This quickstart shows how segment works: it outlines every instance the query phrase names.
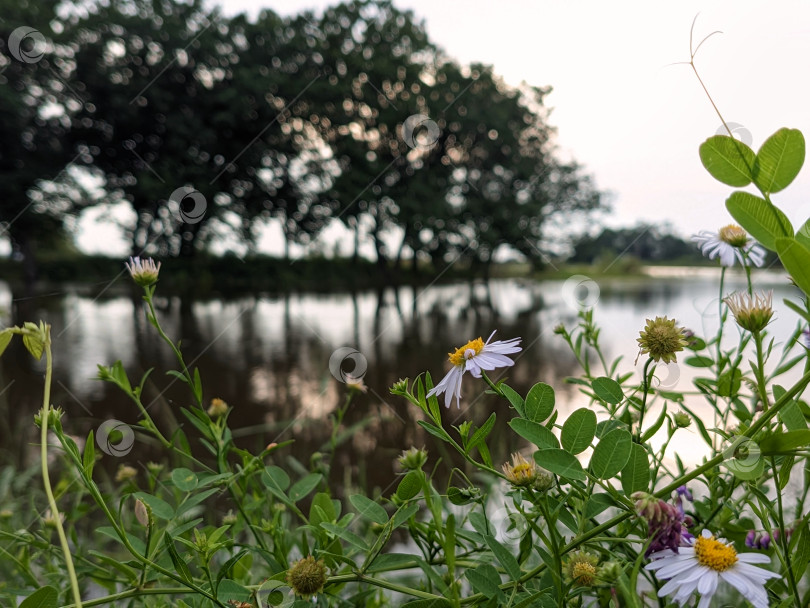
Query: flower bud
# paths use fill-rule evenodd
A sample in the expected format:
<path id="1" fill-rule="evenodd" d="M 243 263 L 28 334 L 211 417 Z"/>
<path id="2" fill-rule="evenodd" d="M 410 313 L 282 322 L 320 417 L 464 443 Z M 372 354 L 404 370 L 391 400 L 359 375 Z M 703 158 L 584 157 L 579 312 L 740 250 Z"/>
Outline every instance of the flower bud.
<path id="1" fill-rule="evenodd" d="M 213 419 L 215 419 L 224 416 L 228 411 L 229 407 L 227 403 L 223 400 L 219 398 L 213 398 L 208 409 L 207 410 L 207 414 Z"/>
<path id="2" fill-rule="evenodd" d="M 134 479 L 137 475 L 137 469 L 129 465 L 121 464 L 118 468 L 115 477 L 115 482 L 125 482 Z"/>
<path id="3" fill-rule="evenodd" d="M 140 524 L 144 526 L 148 526 L 152 521 L 151 512 L 151 508 L 147 505 L 140 499 L 136 499 L 134 511 L 136 519 Z"/>
<path id="4" fill-rule="evenodd" d="M 390 389 L 389 388 L 390 393 L 397 395 L 403 395 L 407 394 L 408 388 L 408 384 L 409 380 L 407 378 L 403 379 L 400 379 L 392 385 Z"/>
<path id="5" fill-rule="evenodd" d="M 519 452 L 512 454 L 512 462 L 503 464 L 502 468 L 505 476 L 512 485 L 520 487 L 533 485 L 538 476 L 538 468 L 534 461 L 528 462 Z"/>
<path id="6" fill-rule="evenodd" d="M 673 422 L 677 428 L 688 428 L 691 424 L 691 417 L 684 412 L 679 412 L 673 413 Z"/>
<path id="7" fill-rule="evenodd" d="M 398 460 L 403 469 L 412 470 L 421 469 L 423 465 L 427 462 L 428 452 L 423 448 L 418 449 L 414 447 L 412 447 L 407 450 L 403 451 Z"/>
<path id="8" fill-rule="evenodd" d="M 327 580 L 327 570 L 323 560 L 316 560 L 313 556 L 309 556 L 294 563 L 287 572 L 287 582 L 297 596 L 307 599 L 321 592 Z"/>
<path id="9" fill-rule="evenodd" d="M 728 306 L 734 316 L 737 323 L 740 327 L 753 333 L 757 333 L 763 330 L 768 324 L 773 316 L 772 301 L 772 292 L 751 295 L 746 292 L 736 292 L 723 299 Z"/>
<path id="10" fill-rule="evenodd" d="M 140 257 L 130 257 L 130 262 L 125 265 L 135 283 L 142 287 L 147 287 L 153 285 L 157 282 L 161 263 L 158 261 L 157 266 L 152 258 L 141 259 Z"/>

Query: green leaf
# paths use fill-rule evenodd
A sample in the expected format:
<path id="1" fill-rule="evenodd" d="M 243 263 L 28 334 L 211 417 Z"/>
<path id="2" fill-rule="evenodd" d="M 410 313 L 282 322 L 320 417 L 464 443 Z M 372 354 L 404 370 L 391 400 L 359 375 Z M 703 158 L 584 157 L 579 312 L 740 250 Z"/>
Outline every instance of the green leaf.
<path id="1" fill-rule="evenodd" d="M 26 348 L 29 352 L 36 360 L 40 360 L 42 356 L 44 348 L 44 344 L 38 336 L 33 336 L 29 334 L 23 334 L 22 339 Z"/>
<path id="2" fill-rule="evenodd" d="M 420 420 L 416 422 L 428 432 L 441 440 L 449 443 L 451 439 L 448 433 L 443 429 L 428 421 Z"/>
<path id="3" fill-rule="evenodd" d="M 170 557 L 176 571 L 185 581 L 190 582 L 193 580 L 187 564 L 179 554 L 174 544 L 174 540 L 170 534 L 166 533 L 164 536 L 164 542 L 169 552 Z"/>
<path id="4" fill-rule="evenodd" d="M 151 508 L 154 515 L 162 519 L 171 520 L 175 515 L 174 510 L 167 502 L 153 495 L 143 492 L 137 492 L 132 495 L 136 498 L 140 499 Z"/>
<path id="5" fill-rule="evenodd" d="M 700 368 L 704 368 L 712 366 L 714 362 L 711 357 L 703 356 L 693 356 L 685 359 L 685 363 L 693 367 Z"/>
<path id="6" fill-rule="evenodd" d="M 87 478 L 92 478 L 92 475 L 95 462 L 94 430 L 90 430 L 85 445 L 83 457 L 83 467 Z"/>
<path id="7" fill-rule="evenodd" d="M 560 440 L 563 448 L 574 455 L 580 453 L 589 447 L 595 436 L 597 424 L 597 419 L 595 413 L 591 410 L 587 408 L 581 408 L 576 410 L 568 417 L 563 425 Z"/>
<path id="8" fill-rule="evenodd" d="M 802 526 L 792 541 L 790 549 L 793 572 L 795 580 L 802 580 L 806 569 L 810 561 L 810 529 L 806 520 L 802 524 Z"/>
<path id="9" fill-rule="evenodd" d="M 641 440 L 642 442 L 646 442 L 656 434 L 663 424 L 667 417 L 667 407 L 665 403 L 658 418 L 647 430 L 642 433 Z"/>
<path id="10" fill-rule="evenodd" d="M 735 187 L 743 187 L 751 183 L 753 177 L 752 172 L 756 157 L 754 151 L 745 144 L 727 135 L 716 135 L 707 139 L 699 148 L 700 159 L 707 171 L 717 180 L 727 185 Z"/>
<path id="11" fill-rule="evenodd" d="M 596 516 L 611 507 L 617 506 L 611 495 L 604 493 L 596 493 L 591 495 L 585 507 L 585 517 L 589 519 Z"/>
<path id="12" fill-rule="evenodd" d="M 790 274 L 795 283 L 806 295 L 810 295 L 810 249 L 795 239 L 789 238 L 778 238 L 775 242 L 775 248 L 784 267 Z"/>
<path id="13" fill-rule="evenodd" d="M 416 503 L 407 503 L 409 504 L 402 505 L 394 514 L 392 518 L 392 526 L 394 530 L 411 518 L 419 509 L 419 505 Z"/>
<path id="14" fill-rule="evenodd" d="M 775 242 L 778 237 L 793 237 L 793 227 L 786 215 L 776 207 L 762 198 L 746 192 L 737 191 L 731 194 L 726 203 L 727 210 L 737 222 L 741 226 L 766 248 L 775 252 Z"/>
<path id="15" fill-rule="evenodd" d="M 172 471 L 171 476 L 172 481 L 178 489 L 185 492 L 189 492 L 197 488 L 198 482 L 198 478 L 194 472 L 186 468 L 179 468 Z"/>
<path id="16" fill-rule="evenodd" d="M 531 421 L 539 423 L 547 419 L 553 413 L 555 402 L 555 396 L 553 388 L 547 384 L 541 382 L 536 384 L 529 390 L 524 403 L 525 409 L 525 418 Z"/>
<path id="17" fill-rule="evenodd" d="M 600 479 L 608 479 L 616 475 L 623 469 L 630 457 L 632 446 L 632 436 L 628 431 L 621 429 L 615 429 L 604 436 L 594 449 L 590 464 L 591 474 Z"/>
<path id="18" fill-rule="evenodd" d="M 202 392 L 203 392 L 200 372 L 198 367 L 194 369 L 193 382 L 193 391 L 196 399 L 198 403 L 202 403 Z"/>
<path id="19" fill-rule="evenodd" d="M 756 186 L 764 193 L 773 193 L 784 189 L 796 178 L 803 164 L 805 156 L 805 142 L 802 133 L 796 129 L 781 128 L 764 142 L 757 153 L 753 168 L 753 180 Z"/>
<path id="20" fill-rule="evenodd" d="M 321 482 L 323 477 L 318 473 L 311 473 L 299 480 L 292 486 L 289 492 L 289 496 L 292 501 L 296 502 L 302 499 L 311 493 Z"/>
<path id="21" fill-rule="evenodd" d="M 550 449 L 541 449 L 534 453 L 534 458 L 538 465 L 551 472 L 567 479 L 574 480 L 585 481 L 587 477 L 578 460 L 570 453 L 558 448 L 552 448 Z"/>
<path id="22" fill-rule="evenodd" d="M 224 563 L 218 572 L 216 581 L 218 586 L 223 579 L 231 570 L 239 560 L 249 553 L 248 549 L 243 549 Z M 218 594 L 222 591 L 218 588 Z"/>
<path id="23" fill-rule="evenodd" d="M 261 476 L 262 481 L 266 487 L 284 492 L 286 491 L 290 484 L 290 479 L 287 473 L 279 467 L 275 466 L 266 466 Z"/>
<path id="24" fill-rule="evenodd" d="M 559 443 L 555 435 L 546 427 L 538 423 L 522 418 L 514 418 L 507 423 L 517 434 L 531 442 L 539 448 L 559 448 Z"/>
<path id="25" fill-rule="evenodd" d="M 368 543 L 362 538 L 356 534 L 339 525 L 323 522 L 321 527 L 338 537 L 359 548 L 364 551 L 368 551 L 369 547 Z"/>
<path id="26" fill-rule="evenodd" d="M 378 524 L 383 525 L 388 522 L 389 518 L 385 510 L 381 505 L 365 496 L 360 494 L 351 495 L 349 499 L 361 517 L 368 519 Z"/>
<path id="27" fill-rule="evenodd" d="M 400 481 L 396 493 L 401 500 L 409 500 L 415 497 L 422 489 L 422 480 L 423 472 L 416 470 L 412 470 Z"/>
<path id="28" fill-rule="evenodd" d="M 641 445 L 633 443 L 631 446 L 631 454 L 629 459 L 621 471 L 621 475 L 622 487 L 626 496 L 628 496 L 637 491 L 645 491 L 649 488 L 650 470 L 647 452 Z"/>
<path id="29" fill-rule="evenodd" d="M 759 447 L 765 455 L 777 454 L 790 451 L 810 444 L 810 430 L 805 429 L 785 432 L 771 435 L 759 441 Z"/>
<path id="30" fill-rule="evenodd" d="M 515 581 L 519 580 L 521 576 L 521 571 L 519 563 L 511 551 L 506 548 L 493 537 L 488 535 L 484 539 L 495 557 L 511 579 Z"/>
<path id="31" fill-rule="evenodd" d="M 230 579 L 224 579 L 219 584 L 217 588 L 217 599 L 224 602 L 246 602 L 250 599 L 251 593 L 248 589 Z"/>
<path id="32" fill-rule="evenodd" d="M 496 421 L 496 415 L 494 411 L 484 424 L 478 429 L 475 432 L 467 445 L 468 452 L 475 448 L 477 445 L 485 440 L 493 428 Z"/>
<path id="33" fill-rule="evenodd" d="M 30 595 L 21 603 L 19 608 L 56 608 L 58 605 L 58 590 L 50 586 L 45 586 L 40 588 Z"/>
<path id="34" fill-rule="evenodd" d="M 14 334 L 12 332 L 11 328 L 8 328 L 0 331 L 0 357 L 8 346 L 12 339 Z"/>
<path id="35" fill-rule="evenodd" d="M 468 569 L 465 573 L 466 578 L 470 581 L 471 586 L 476 593 L 480 593 L 489 599 L 499 598 L 499 605 L 503 604 L 505 599 L 499 586 L 501 583 L 501 579 L 496 569 L 491 564 L 483 564 L 474 569 Z"/>
<path id="36" fill-rule="evenodd" d="M 810 218 L 804 222 L 804 223 L 796 232 L 795 236 L 796 240 L 802 244 L 810 250 Z M 801 311 L 805 314 L 807 314 L 806 311 Z"/>
<path id="37" fill-rule="evenodd" d="M 322 521 L 331 522 L 337 520 L 337 514 L 331 498 L 325 493 L 321 492 L 314 495 L 310 509 L 309 521 L 311 525 L 316 526 Z"/>
<path id="38" fill-rule="evenodd" d="M 622 389 L 618 382 L 608 377 L 600 377 L 593 380 L 592 387 L 597 396 L 602 400 L 610 404 L 615 405 L 621 403 L 624 397 Z"/>
<path id="39" fill-rule="evenodd" d="M 788 431 L 803 430 L 808 428 L 805 418 L 798 403 L 794 400 L 791 400 L 781 408 L 778 413 L 779 420 L 786 426 Z M 780 399 L 785 395 L 786 391 L 781 385 L 773 385 L 773 394 L 776 399 Z"/>
<path id="40" fill-rule="evenodd" d="M 453 605 L 447 599 L 420 599 L 403 604 L 401 608 L 452 608 Z"/>
<path id="41" fill-rule="evenodd" d="M 500 387 L 501 391 L 510 403 L 522 418 L 526 416 L 523 397 L 506 384 L 501 384 Z"/>

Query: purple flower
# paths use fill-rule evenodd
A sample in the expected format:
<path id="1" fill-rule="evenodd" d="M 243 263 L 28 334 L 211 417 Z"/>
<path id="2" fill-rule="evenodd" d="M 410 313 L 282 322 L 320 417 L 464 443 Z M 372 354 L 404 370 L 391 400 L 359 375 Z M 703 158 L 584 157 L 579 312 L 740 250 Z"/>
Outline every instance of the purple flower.
<path id="1" fill-rule="evenodd" d="M 646 551 L 645 556 L 666 549 L 670 549 L 678 554 L 678 547 L 685 545 L 687 541 L 694 538 L 688 531 L 684 523 L 684 516 L 683 509 L 679 506 L 673 505 L 646 493 L 637 493 L 632 496 L 636 499 L 636 509 L 638 514 L 646 519 L 648 526 L 648 536 L 652 539 Z"/>

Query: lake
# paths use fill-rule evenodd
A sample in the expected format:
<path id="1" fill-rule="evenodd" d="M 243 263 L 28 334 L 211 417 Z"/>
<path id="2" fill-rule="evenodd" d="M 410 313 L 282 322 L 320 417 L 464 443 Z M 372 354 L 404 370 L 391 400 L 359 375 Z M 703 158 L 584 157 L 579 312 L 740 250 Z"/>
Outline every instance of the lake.
<path id="1" fill-rule="evenodd" d="M 330 356 L 341 347 L 355 349 L 366 368 L 364 380 L 369 390 L 352 403 L 343 425 L 354 429 L 342 437 L 329 475 L 336 486 L 386 490 L 395 480 L 396 458 L 404 448 L 426 446 L 432 457 L 452 458 L 415 424 L 422 414 L 387 391 L 396 380 L 429 371 L 436 382 L 447 370 L 447 353 L 468 340 L 497 331 L 495 340 L 521 336 L 523 349 L 512 368 L 494 373 L 493 379 L 505 372 L 514 388 L 523 394 L 538 380 L 554 386 L 562 419 L 572 409 L 588 405 L 588 398 L 564 379 L 579 372 L 575 359 L 553 327 L 562 322 L 569 328 L 575 323 L 578 301 L 593 306 L 607 355 L 624 357 L 619 370 L 641 369 L 636 340 L 646 318 L 667 315 L 701 336 L 714 335 L 718 316 L 718 269 L 659 268 L 642 277 L 573 279 L 567 281 L 493 280 L 488 283 L 452 284 L 359 293 L 264 295 L 226 299 L 157 298 L 162 326 L 171 337 L 180 337 L 187 360 L 201 369 L 206 402 L 217 396 L 235 408 L 230 419 L 238 446 L 258 452 L 269 443 L 294 439 L 294 444 L 276 453 L 276 462 L 286 464 L 293 458 L 306 467 L 329 447 L 330 415 L 344 401 L 346 389 L 330 370 Z M 0 281 L 0 320 L 3 326 L 42 319 L 53 325 L 54 370 L 53 403 L 64 408 L 63 426 L 79 439 L 109 418 L 135 425 L 139 412 L 114 386 L 96 381 L 97 365 L 122 360 L 134 385 L 146 369 L 155 368 L 145 390 L 144 402 L 164 433 L 185 422 L 178 409 L 191 403 L 183 384 L 164 374 L 174 363 L 173 356 L 145 320 L 139 292 L 122 276 L 113 286 L 71 287 L 20 297 Z M 33 416 L 40 406 L 45 364 L 34 362 L 17 340 L 3 356 L 0 377 L 0 464 L 31 465 L 37 457 Z M 483 383 L 466 376 L 461 409 L 442 410 L 446 427 L 470 419 L 480 424 L 495 410 L 499 416 L 490 445 L 496 464 L 526 444 L 505 425 L 511 414 L 507 404 L 485 393 Z M 799 294 L 779 272 L 756 271 L 756 287 L 774 290 L 775 318 L 770 328 L 778 343 L 787 339 L 799 319 L 781 301 Z M 706 452 L 693 427 L 677 433 L 673 445 L 687 463 L 699 462 Z M 130 453 L 120 459 L 105 456 L 105 468 L 112 471 L 121 461 L 138 467 L 161 456 L 152 445 L 138 440 Z M 682 365 L 662 369 L 661 382 L 674 389 L 688 390 L 697 371 Z M 739 271 L 727 275 L 727 292 L 745 287 L 745 276 Z M 726 338 L 735 344 L 738 333 L 733 323 L 727 326 Z M 698 405 L 698 411 L 710 423 L 710 409 Z M 166 268 L 160 280 L 171 281 Z"/>

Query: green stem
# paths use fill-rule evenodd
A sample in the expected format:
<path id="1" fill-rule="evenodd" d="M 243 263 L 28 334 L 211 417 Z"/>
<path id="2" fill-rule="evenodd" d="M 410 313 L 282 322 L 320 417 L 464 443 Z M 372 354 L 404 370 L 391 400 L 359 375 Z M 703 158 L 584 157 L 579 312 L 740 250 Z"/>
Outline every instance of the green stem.
<path id="1" fill-rule="evenodd" d="M 384 580 L 357 573 L 353 574 L 339 575 L 328 578 L 327 584 L 341 584 L 353 582 L 366 583 L 389 590 L 429 600 L 446 600 L 441 596 L 415 589 Z"/>
<path id="2" fill-rule="evenodd" d="M 110 604 L 119 600 L 146 595 L 180 595 L 188 592 L 187 588 L 139 588 L 131 589 L 118 593 L 86 601 L 83 604 L 84 608 L 103 605 Z M 64 606 L 61 608 L 80 608 L 81 605 L 73 603 Z"/>
<path id="3" fill-rule="evenodd" d="M 642 402 L 639 417 L 637 436 L 637 443 L 641 444 L 642 428 L 646 407 L 647 398 L 649 390 L 649 367 L 653 361 L 653 360 L 650 356 L 645 363 L 643 371 Z"/>
<path id="4" fill-rule="evenodd" d="M 166 344 L 170 347 L 182 368 L 182 372 L 185 377 L 190 388 L 191 388 L 197 402 L 198 406 L 202 407 L 202 402 L 201 397 L 197 398 L 196 392 L 194 390 L 194 381 L 185 363 L 182 353 L 179 349 L 164 331 L 159 323 L 154 306 L 152 298 L 154 287 L 144 287 L 145 294 L 144 299 L 147 303 L 150 313 L 150 321 Z"/>
<path id="5" fill-rule="evenodd" d="M 757 385 L 757 389 L 762 405 L 763 411 L 767 411 L 769 408 L 769 403 L 764 370 L 764 359 L 762 345 L 762 337 L 761 332 L 757 331 L 753 333 L 755 343 L 757 362 L 755 373 Z"/>
<path id="6" fill-rule="evenodd" d="M 58 508 L 53 493 L 49 476 L 47 444 L 48 424 L 50 412 L 50 395 L 52 379 L 53 366 L 50 335 L 50 325 L 45 325 L 45 332 L 44 349 L 46 357 L 46 371 L 41 420 L 41 464 L 44 487 L 51 513 L 55 523 L 66 565 L 75 606 L 82 608 L 81 592 L 71 556 L 71 551 L 62 524 Z"/>
<path id="7" fill-rule="evenodd" d="M 792 593 L 796 599 L 798 608 L 802 608 L 801 598 L 793 572 L 791 558 L 788 545 L 784 522 L 782 497 L 780 489 L 780 481 L 776 464 L 775 457 L 771 456 L 770 461 L 773 471 L 774 482 L 776 487 L 777 505 L 777 522 L 779 534 L 779 541 L 785 562 L 785 568 Z"/>

